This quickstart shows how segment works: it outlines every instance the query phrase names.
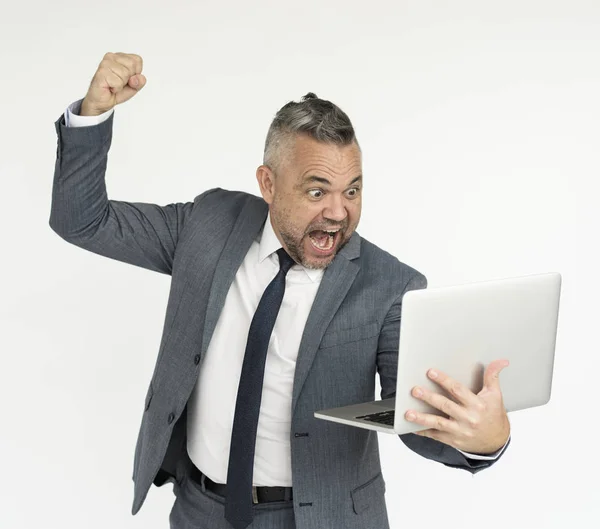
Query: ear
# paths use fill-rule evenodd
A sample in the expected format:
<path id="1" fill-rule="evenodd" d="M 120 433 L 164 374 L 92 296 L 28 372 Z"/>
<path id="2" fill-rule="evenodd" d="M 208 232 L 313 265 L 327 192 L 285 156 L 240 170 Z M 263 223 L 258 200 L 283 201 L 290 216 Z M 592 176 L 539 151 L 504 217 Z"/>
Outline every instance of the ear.
<path id="1" fill-rule="evenodd" d="M 274 190 L 275 182 L 274 181 L 275 177 L 272 171 L 265 165 L 262 165 L 257 168 L 256 175 L 257 179 L 260 189 L 263 198 L 268 205 L 272 204 L 274 195 L 275 189 Z"/>

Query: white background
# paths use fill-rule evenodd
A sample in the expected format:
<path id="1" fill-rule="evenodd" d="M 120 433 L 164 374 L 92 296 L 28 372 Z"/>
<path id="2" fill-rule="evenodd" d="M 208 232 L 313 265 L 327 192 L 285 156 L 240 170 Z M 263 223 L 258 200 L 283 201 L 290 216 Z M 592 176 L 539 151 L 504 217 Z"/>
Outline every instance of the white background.
<path id="1" fill-rule="evenodd" d="M 0 527 L 8 529 L 166 528 L 173 498 L 171 485 L 152 489 L 139 515 L 131 517 L 133 453 L 146 390 L 158 352 L 170 277 L 104 258 L 67 244 L 48 227 L 56 146 L 54 122 L 72 101 L 84 97 L 94 72 L 106 51 L 136 53 L 143 57 L 148 84 L 140 94 L 116 110 L 107 178 L 110 199 L 164 203 L 187 201 L 213 185 L 260 194 L 255 178 L 270 121 L 280 107 L 310 91 L 339 105 L 351 117 L 364 153 L 364 208 L 359 233 L 427 275 L 430 287 L 550 271 L 564 274 L 552 397 L 548 405 L 511 414 L 513 441 L 502 461 L 475 476 L 420 458 L 393 436 L 379 435 L 391 528 L 594 528 L 600 516 L 598 294 L 598 213 L 596 207 L 599 174 L 600 4 L 597 0 L 401 1 L 203 2 L 57 1 L 3 2 L 0 30 L 2 128 L 0 134 L 2 256 L 0 416 Z"/>

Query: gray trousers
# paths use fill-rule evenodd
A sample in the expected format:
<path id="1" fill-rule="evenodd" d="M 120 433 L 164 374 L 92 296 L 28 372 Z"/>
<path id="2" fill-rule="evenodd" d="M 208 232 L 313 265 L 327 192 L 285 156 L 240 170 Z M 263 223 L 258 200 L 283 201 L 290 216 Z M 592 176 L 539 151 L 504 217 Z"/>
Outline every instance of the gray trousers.
<path id="1" fill-rule="evenodd" d="M 176 481 L 174 485 L 175 501 L 169 517 L 170 529 L 232 529 L 230 524 L 224 517 L 224 498 L 205 488 L 203 478 L 201 485 L 186 476 L 180 486 Z M 254 519 L 247 529 L 295 529 L 295 523 L 293 507 L 293 500 L 258 504 L 254 505 Z"/>

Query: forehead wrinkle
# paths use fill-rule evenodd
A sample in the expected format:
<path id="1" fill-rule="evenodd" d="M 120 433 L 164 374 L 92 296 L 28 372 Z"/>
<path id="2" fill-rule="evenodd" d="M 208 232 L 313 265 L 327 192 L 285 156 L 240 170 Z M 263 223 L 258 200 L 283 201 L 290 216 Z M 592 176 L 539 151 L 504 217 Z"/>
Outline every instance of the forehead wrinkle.
<path id="1" fill-rule="evenodd" d="M 361 167 L 361 162 L 360 157 L 350 156 L 345 157 L 338 156 L 335 160 L 331 160 L 331 157 L 320 153 L 311 153 L 311 155 L 307 161 L 308 163 L 303 175 L 308 175 L 308 173 L 314 173 L 318 175 L 318 173 L 329 173 L 335 175 L 342 176 L 350 172 L 356 166 Z M 342 164 L 343 158 L 348 158 L 346 163 Z M 340 165 L 339 170 L 336 166 Z"/>
<path id="2" fill-rule="evenodd" d="M 312 165 L 343 165 L 346 167 L 360 162 L 360 156 L 350 152 L 343 152 L 339 149 L 330 149 L 326 152 L 319 150 L 311 150 L 307 153 L 298 152 L 296 158 L 306 158 L 308 163 Z"/>

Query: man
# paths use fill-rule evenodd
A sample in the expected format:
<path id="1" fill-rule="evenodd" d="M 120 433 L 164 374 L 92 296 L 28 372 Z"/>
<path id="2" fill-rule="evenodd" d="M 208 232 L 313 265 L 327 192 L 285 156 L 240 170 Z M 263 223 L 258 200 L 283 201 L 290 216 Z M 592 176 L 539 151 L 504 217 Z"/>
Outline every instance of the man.
<path id="1" fill-rule="evenodd" d="M 388 522 L 376 432 L 314 419 L 313 411 L 372 400 L 378 371 L 384 399 L 394 395 L 402 295 L 408 290 L 427 287 L 425 276 L 357 235 L 363 184 L 361 151 L 348 116 L 333 104 L 308 93 L 300 103 L 288 103 L 278 112 L 267 135 L 263 162 L 256 174 L 262 197 L 215 188 L 188 202 L 164 206 L 108 200 L 104 179 L 112 135 L 113 107 L 133 97 L 146 84 L 141 56 L 108 52 L 100 64 L 84 100 L 76 102 L 55 123 L 58 139 L 50 227 L 68 242 L 101 255 L 172 276 L 163 337 L 147 395 L 134 460 L 134 515 L 140 510 L 151 484 L 173 483 L 176 500 L 170 515 L 171 528 L 388 528 Z M 452 467 L 478 472 L 496 461 L 510 441 L 510 429 L 497 377 L 506 363 L 500 359 L 487 367 L 483 390 L 477 395 L 440 372 L 435 379 L 451 398 L 426 392 L 419 397 L 445 412 L 449 419 L 418 413 L 414 419 L 425 430 L 399 437 L 414 452 Z"/>

